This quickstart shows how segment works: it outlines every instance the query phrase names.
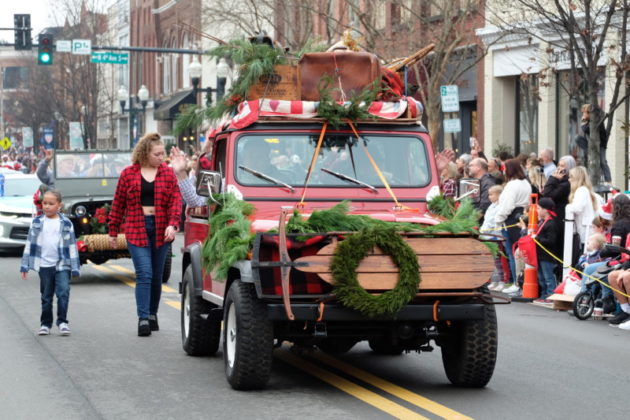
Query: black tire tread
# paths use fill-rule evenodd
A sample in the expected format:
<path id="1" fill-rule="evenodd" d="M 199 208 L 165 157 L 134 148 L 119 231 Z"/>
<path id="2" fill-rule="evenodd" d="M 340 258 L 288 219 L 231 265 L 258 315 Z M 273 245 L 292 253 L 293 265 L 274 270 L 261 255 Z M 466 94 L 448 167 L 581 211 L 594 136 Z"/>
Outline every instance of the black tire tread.
<path id="1" fill-rule="evenodd" d="M 484 305 L 484 319 L 458 322 L 446 328 L 451 336 L 442 343 L 442 359 L 446 374 L 453 385 L 463 387 L 473 387 L 480 388 L 486 386 L 492 377 L 497 358 L 498 340 L 496 312 L 494 305 Z"/>
<path id="2" fill-rule="evenodd" d="M 226 341 L 227 325 L 224 329 L 224 352 L 226 375 L 228 381 L 233 388 L 239 390 L 246 390 L 261 389 L 265 387 L 271 375 L 273 357 L 273 324 L 267 318 L 267 308 L 257 297 L 253 284 L 244 283 L 239 280 L 235 280 L 230 287 L 225 304 L 224 320 L 227 321 L 228 310 L 231 303 L 235 305 L 237 328 L 238 332 L 235 353 L 234 367 L 230 368 L 227 361 Z"/>
<path id="3" fill-rule="evenodd" d="M 207 302 L 198 296 L 194 296 L 193 287 L 192 267 L 189 266 L 184 275 L 182 293 L 181 310 L 182 312 L 181 317 L 182 341 L 183 347 L 187 354 L 193 356 L 206 356 L 213 355 L 217 352 L 220 342 L 221 324 L 219 320 L 204 319 L 199 315 L 203 313 L 209 313 L 213 306 L 211 303 Z M 188 294 L 191 309 L 190 318 L 189 334 L 187 338 L 184 335 L 184 320 L 183 311 L 185 310 L 184 303 L 184 294 Z"/>

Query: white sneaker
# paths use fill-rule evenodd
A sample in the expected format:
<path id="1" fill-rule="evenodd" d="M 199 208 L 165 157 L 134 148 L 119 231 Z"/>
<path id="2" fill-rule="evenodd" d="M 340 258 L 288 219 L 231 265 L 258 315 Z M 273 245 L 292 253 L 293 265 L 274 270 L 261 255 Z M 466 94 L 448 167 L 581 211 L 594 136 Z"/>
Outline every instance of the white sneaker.
<path id="1" fill-rule="evenodd" d="M 508 293 L 507 294 L 518 292 L 520 289 L 518 286 L 513 284 L 512 286 L 505 288 L 501 291 L 504 293 Z"/>
<path id="2" fill-rule="evenodd" d="M 60 335 L 65 336 L 67 336 L 71 334 L 69 327 L 67 323 L 60 323 L 58 326 L 60 333 Z"/>
<path id="3" fill-rule="evenodd" d="M 617 326 L 619 327 L 617 328 L 621 328 L 619 329 L 630 331 L 630 320 L 626 320 L 628 321 L 623 322 Z"/>
<path id="4" fill-rule="evenodd" d="M 488 287 L 488 290 L 494 291 L 495 289 L 499 284 L 498 282 L 491 282 Z"/>
<path id="5" fill-rule="evenodd" d="M 49 335 L 50 333 L 50 328 L 42 325 L 39 329 L 38 331 L 38 335 L 42 336 L 45 335 Z"/>
<path id="6" fill-rule="evenodd" d="M 494 289 L 494 291 L 504 291 L 505 287 L 506 289 L 506 284 L 502 282 L 499 282 L 497 286 Z"/>

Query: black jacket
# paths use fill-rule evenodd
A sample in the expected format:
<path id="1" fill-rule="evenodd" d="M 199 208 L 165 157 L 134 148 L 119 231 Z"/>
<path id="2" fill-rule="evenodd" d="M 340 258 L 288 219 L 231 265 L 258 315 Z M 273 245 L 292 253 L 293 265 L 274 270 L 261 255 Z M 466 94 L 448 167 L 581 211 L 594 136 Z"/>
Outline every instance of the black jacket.
<path id="1" fill-rule="evenodd" d="M 486 211 L 491 204 L 488 191 L 492 186 L 496 185 L 497 181 L 493 176 L 486 172 L 480 179 L 480 198 L 479 202 L 474 207 L 484 215 Z"/>
<path id="2" fill-rule="evenodd" d="M 538 232 L 535 239 L 548 250 L 559 258 L 562 258 L 562 244 L 561 242 L 562 238 L 560 226 L 557 217 L 552 217 L 545 222 L 544 220 L 539 222 L 542 227 Z M 557 261 L 551 256 L 537 245 L 536 248 L 538 259 L 544 261 Z"/>
<path id="3" fill-rule="evenodd" d="M 600 147 L 603 148 L 607 148 L 608 138 L 606 130 L 603 122 L 599 124 L 598 128 L 600 139 Z M 590 141 L 590 126 L 589 122 L 587 122 L 581 126 L 581 128 L 583 132 L 587 137 Z"/>
<path id="4" fill-rule="evenodd" d="M 630 247 L 630 243 L 627 243 L 626 239 L 630 233 L 630 220 L 626 219 L 622 219 L 614 222 L 611 228 L 611 236 L 620 236 L 621 238 L 620 246 L 626 248 Z M 619 253 L 608 249 L 609 248 L 604 248 L 601 253 L 602 257 L 606 258 L 611 257 L 615 257 L 619 256 Z"/>
<path id="5" fill-rule="evenodd" d="M 555 211 L 557 214 L 557 218 L 559 222 L 563 222 L 565 217 L 565 208 L 568 203 L 571 188 L 567 174 L 561 179 L 559 180 L 553 176 L 550 176 L 545 184 L 542 196 L 553 199 L 555 206 Z"/>

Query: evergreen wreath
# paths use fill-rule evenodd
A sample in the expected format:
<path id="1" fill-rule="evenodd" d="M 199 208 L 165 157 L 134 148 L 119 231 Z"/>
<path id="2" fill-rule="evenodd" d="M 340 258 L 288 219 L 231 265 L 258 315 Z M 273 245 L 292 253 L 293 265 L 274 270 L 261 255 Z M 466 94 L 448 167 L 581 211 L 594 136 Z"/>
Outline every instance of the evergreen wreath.
<path id="1" fill-rule="evenodd" d="M 334 282 L 334 293 L 345 306 L 354 309 L 371 318 L 379 316 L 394 316 L 416 295 L 420 282 L 419 267 L 415 252 L 393 228 L 378 226 L 362 229 L 357 233 L 348 236 L 338 244 L 330 266 Z M 377 296 L 369 293 L 358 284 L 356 270 L 361 260 L 365 258 L 374 246 L 378 246 L 385 254 L 390 256 L 399 268 L 399 277 L 396 287 Z"/>

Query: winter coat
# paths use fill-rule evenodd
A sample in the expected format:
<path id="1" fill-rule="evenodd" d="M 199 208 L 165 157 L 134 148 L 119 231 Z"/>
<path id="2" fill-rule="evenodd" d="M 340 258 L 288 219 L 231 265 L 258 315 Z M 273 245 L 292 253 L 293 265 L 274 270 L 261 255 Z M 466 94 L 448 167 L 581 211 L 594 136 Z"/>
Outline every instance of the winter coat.
<path id="1" fill-rule="evenodd" d="M 561 229 L 557 217 L 550 216 L 545 221 L 541 221 L 541 227 L 536 235 L 536 240 L 550 252 L 562 259 L 562 237 L 560 234 Z M 536 247 L 537 256 L 538 260 L 547 261 L 556 261 L 553 257 L 546 252 L 537 244 Z"/>

